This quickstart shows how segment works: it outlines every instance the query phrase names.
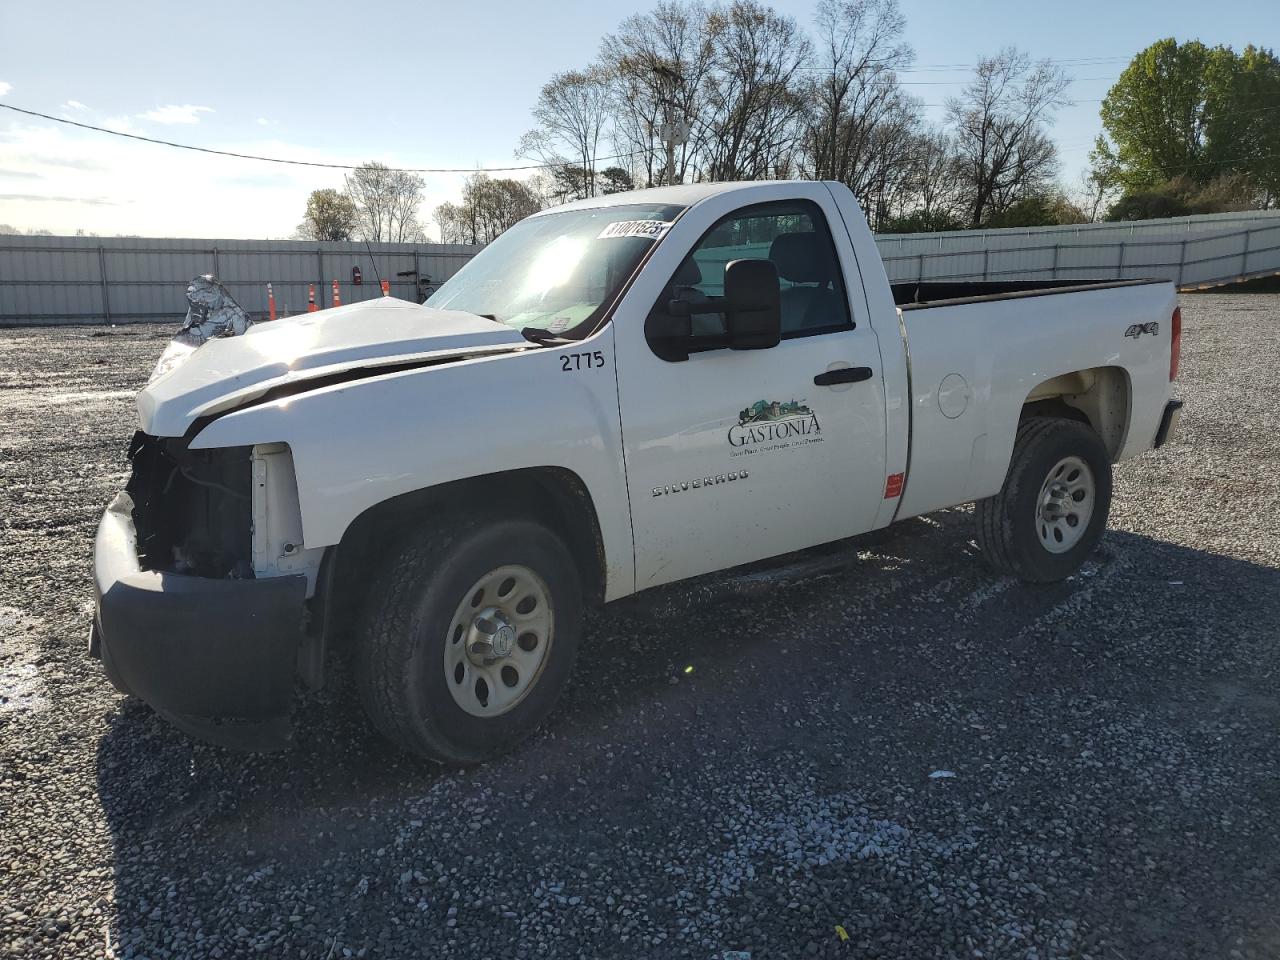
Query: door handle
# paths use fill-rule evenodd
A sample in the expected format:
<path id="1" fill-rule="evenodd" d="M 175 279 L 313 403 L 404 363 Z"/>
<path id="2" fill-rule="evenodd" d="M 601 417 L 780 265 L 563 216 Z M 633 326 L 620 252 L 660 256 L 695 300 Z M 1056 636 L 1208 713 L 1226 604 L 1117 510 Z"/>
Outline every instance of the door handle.
<path id="1" fill-rule="evenodd" d="M 813 381 L 815 385 L 826 386 L 837 384 L 862 382 L 869 379 L 874 375 L 871 367 L 845 367 L 826 371 L 815 376 Z"/>

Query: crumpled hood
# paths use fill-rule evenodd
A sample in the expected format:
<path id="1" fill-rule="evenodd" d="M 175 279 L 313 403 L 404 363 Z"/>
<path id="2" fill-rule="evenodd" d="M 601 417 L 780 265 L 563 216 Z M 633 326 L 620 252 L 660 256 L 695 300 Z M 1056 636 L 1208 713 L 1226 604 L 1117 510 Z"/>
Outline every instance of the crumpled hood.
<path id="1" fill-rule="evenodd" d="M 195 349 L 187 359 L 143 389 L 137 399 L 141 431 L 156 436 L 181 436 L 196 418 L 234 408 L 278 386 L 367 366 L 380 366 L 389 362 L 438 359 L 475 350 L 498 351 L 528 344 L 517 330 L 471 314 L 434 308 L 386 297 L 251 326 L 242 336 L 214 338 Z"/>

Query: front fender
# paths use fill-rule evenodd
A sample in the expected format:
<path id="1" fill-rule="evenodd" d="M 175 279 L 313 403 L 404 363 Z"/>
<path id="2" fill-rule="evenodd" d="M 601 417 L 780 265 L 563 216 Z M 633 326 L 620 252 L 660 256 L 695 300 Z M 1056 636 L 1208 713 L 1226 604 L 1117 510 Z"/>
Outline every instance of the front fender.
<path id="1" fill-rule="evenodd" d="M 193 450 L 283 441 L 293 453 L 305 547 L 336 545 L 351 522 L 368 508 L 403 494 L 477 476 L 530 467 L 559 467 L 579 476 L 595 504 L 605 553 L 606 601 L 634 591 L 634 569 L 615 375 L 612 325 L 592 337 L 564 348 L 541 348 L 386 374 L 329 386 L 224 414 L 200 431 L 190 445 Z"/>

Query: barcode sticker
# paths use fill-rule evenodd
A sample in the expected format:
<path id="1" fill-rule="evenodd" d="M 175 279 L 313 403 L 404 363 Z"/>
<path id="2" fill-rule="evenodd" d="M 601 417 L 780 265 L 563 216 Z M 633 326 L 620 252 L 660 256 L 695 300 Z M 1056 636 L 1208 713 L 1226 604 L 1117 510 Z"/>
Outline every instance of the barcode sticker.
<path id="1" fill-rule="evenodd" d="M 656 240 L 662 237 L 671 226 L 670 222 L 655 220 L 630 220 L 610 223 L 602 230 L 597 239 L 628 237 L 642 237 Z"/>

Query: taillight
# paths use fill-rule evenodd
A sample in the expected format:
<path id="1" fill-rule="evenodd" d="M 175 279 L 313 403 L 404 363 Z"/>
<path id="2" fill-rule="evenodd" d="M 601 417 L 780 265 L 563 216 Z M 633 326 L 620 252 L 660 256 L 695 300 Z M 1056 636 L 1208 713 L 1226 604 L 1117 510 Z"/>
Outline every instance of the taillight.
<path id="1" fill-rule="evenodd" d="M 1172 314 L 1171 325 L 1172 330 L 1171 337 L 1169 378 L 1171 382 L 1177 376 L 1180 362 L 1182 323 L 1180 307 L 1176 307 Z"/>

